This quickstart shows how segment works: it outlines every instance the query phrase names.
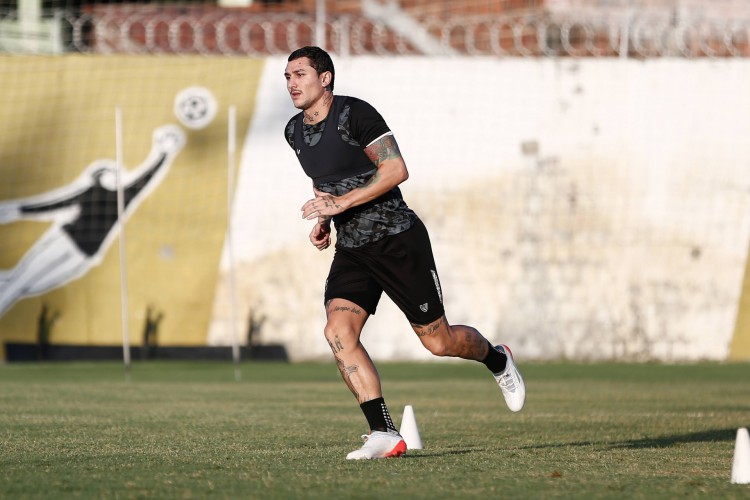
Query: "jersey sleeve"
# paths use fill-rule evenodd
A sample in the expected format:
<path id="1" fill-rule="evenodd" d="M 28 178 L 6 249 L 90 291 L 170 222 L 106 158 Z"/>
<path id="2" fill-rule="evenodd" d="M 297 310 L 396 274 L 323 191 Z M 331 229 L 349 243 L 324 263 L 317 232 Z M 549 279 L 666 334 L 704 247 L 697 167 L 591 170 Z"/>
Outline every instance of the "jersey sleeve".
<path id="1" fill-rule="evenodd" d="M 390 131 L 390 129 L 381 115 L 374 107 L 365 101 L 354 98 L 350 98 L 351 120 L 351 128 L 352 136 L 363 148 Z"/>
<path id="2" fill-rule="evenodd" d="M 286 140 L 290 147 L 294 150 L 294 129 L 296 122 L 297 116 L 290 119 L 285 127 L 284 134 Z"/>

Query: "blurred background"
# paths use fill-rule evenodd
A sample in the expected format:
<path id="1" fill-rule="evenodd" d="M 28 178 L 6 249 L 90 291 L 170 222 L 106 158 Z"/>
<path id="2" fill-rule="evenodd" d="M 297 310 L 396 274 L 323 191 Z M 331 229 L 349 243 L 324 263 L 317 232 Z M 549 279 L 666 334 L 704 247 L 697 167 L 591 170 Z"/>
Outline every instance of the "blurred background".
<path id="1" fill-rule="evenodd" d="M 139 357 L 327 359 L 331 352 L 323 337 L 323 288 L 333 250 L 319 253 L 307 241 L 310 224 L 300 219 L 299 209 L 313 191 L 283 137 L 284 124 L 296 113 L 286 93 L 283 73 L 288 53 L 304 45 L 320 45 L 332 54 L 336 68 L 336 93 L 364 98 L 382 113 L 398 141 L 411 175 L 402 192 L 430 230 L 450 322 L 475 325 L 491 340 L 510 344 L 519 358 L 677 362 L 750 359 L 750 280 L 747 269 L 750 222 L 750 98 L 744 86 L 750 79 L 750 10 L 740 0 L 526 0 L 474 1 L 306 0 L 191 2 L 100 2 L 57 0 L 0 0 L 0 355 L 6 360 L 112 358 L 128 351 Z M 430 359 L 398 310 L 384 297 L 362 340 L 376 359 Z M 113 182 L 96 171 L 118 173 Z"/>

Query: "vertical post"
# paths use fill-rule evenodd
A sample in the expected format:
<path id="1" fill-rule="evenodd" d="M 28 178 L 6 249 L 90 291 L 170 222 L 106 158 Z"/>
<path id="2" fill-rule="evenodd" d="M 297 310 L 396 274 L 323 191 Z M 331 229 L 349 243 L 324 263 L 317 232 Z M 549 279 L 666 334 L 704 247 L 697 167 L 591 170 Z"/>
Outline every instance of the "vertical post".
<path id="1" fill-rule="evenodd" d="M 627 59 L 628 57 L 629 46 L 630 42 L 629 38 L 632 21 L 632 14 L 629 9 L 622 21 L 621 26 L 620 42 L 619 51 L 619 57 L 622 59 Z"/>
<path id="2" fill-rule="evenodd" d="M 122 137 L 122 112 L 119 106 L 115 108 L 116 165 L 117 205 L 119 232 L 119 253 L 121 288 L 121 308 L 122 324 L 123 358 L 126 374 L 129 374 L 131 362 L 129 336 L 127 279 L 125 233 L 125 220 L 124 185 L 123 173 L 124 169 Z"/>
<path id="3" fill-rule="evenodd" d="M 18 0 L 18 18 L 21 23 L 28 23 L 29 26 L 39 22 L 42 16 L 41 0 Z"/>
<path id="4" fill-rule="evenodd" d="M 18 21 L 22 42 L 23 50 L 29 53 L 34 53 L 38 51 L 39 45 L 39 36 L 41 27 L 42 11 L 42 0 L 18 0 Z"/>
<path id="5" fill-rule="evenodd" d="M 240 360 L 240 356 L 239 337 L 237 325 L 237 300 L 233 246 L 232 231 L 232 211 L 235 179 L 236 133 L 236 106 L 230 106 L 228 116 L 228 132 L 227 151 L 228 155 L 227 208 L 227 220 L 226 241 L 228 261 L 228 267 L 231 301 L 231 312 L 230 316 L 232 339 L 232 349 L 233 359 L 235 366 L 235 377 L 239 382 L 240 376 L 239 366 Z"/>
<path id="6" fill-rule="evenodd" d="M 338 24 L 340 27 L 340 45 L 338 51 L 340 57 L 348 57 L 350 54 L 350 20 L 349 16 L 343 16 L 340 20 Z"/>
<path id="7" fill-rule="evenodd" d="M 326 0 L 316 0 L 316 45 L 326 51 Z"/>

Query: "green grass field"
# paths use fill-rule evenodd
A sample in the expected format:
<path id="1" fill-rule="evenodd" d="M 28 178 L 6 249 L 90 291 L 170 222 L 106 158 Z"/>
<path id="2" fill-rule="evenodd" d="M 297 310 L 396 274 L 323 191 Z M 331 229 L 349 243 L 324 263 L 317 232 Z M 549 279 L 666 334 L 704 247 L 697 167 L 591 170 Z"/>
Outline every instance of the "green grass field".
<path id="1" fill-rule="evenodd" d="M 362 444 L 358 436 L 366 431 L 364 418 L 332 364 L 242 363 L 240 382 L 236 381 L 232 363 L 196 362 L 135 362 L 128 377 L 117 363 L 0 364 L 0 498 L 377 498 L 750 498 L 750 485 L 729 484 L 736 430 L 750 425 L 750 364 L 644 365 L 614 364 L 532 364 L 520 362 L 528 392 L 525 410 L 515 415 L 507 410 L 494 381 L 481 365 L 470 363 L 380 363 L 385 395 L 397 426 L 407 403 L 414 407 L 424 448 L 399 459 L 347 462 L 344 456 Z"/>

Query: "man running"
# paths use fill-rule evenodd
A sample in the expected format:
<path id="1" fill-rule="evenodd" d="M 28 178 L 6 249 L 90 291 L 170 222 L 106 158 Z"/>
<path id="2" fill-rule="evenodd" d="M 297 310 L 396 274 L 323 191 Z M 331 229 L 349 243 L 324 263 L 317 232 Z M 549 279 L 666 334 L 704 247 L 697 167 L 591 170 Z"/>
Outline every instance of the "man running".
<path id="1" fill-rule="evenodd" d="M 407 446 L 393 424 L 383 397 L 378 372 L 359 338 L 369 316 L 375 313 L 382 292 L 386 293 L 403 312 L 423 345 L 434 355 L 458 357 L 482 362 L 492 372 L 511 411 L 521 411 L 525 400 L 525 384 L 506 345 L 493 346 L 472 326 L 450 324 L 445 316 L 442 293 L 427 231 L 423 223 L 404 201 L 398 185 L 408 179 L 408 172 L 393 134 L 380 114 L 368 103 L 357 98 L 333 95 L 335 72 L 331 57 L 319 47 L 304 47 L 293 52 L 288 58 L 285 74 L 287 89 L 295 107 L 301 110 L 286 125 L 285 136 L 305 172 L 312 180 L 314 196 L 301 207 L 303 218 L 316 221 L 310 234 L 310 242 L 321 251 L 331 245 L 331 219 L 335 223 L 337 235 L 334 255 L 327 281 L 324 300 L 327 318 L 324 334 L 332 350 L 342 377 L 360 405 L 371 430 L 364 445 L 347 455 L 347 459 L 372 459 L 402 456 Z"/>

